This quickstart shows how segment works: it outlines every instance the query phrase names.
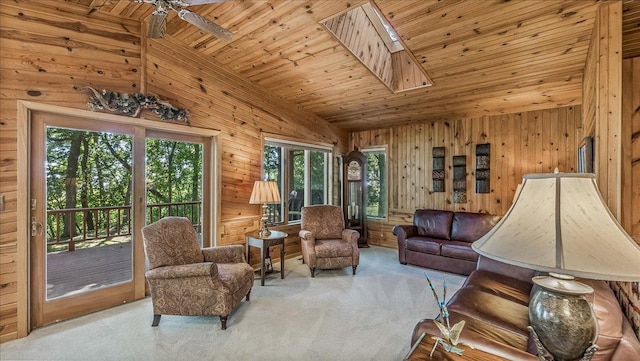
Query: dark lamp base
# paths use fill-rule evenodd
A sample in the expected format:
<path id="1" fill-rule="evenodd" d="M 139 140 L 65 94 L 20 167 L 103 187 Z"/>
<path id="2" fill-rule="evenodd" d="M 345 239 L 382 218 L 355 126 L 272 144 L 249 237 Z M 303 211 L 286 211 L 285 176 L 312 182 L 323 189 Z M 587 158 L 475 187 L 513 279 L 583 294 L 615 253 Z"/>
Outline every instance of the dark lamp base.
<path id="1" fill-rule="evenodd" d="M 589 361 L 598 348 L 593 343 L 596 337 L 597 325 L 593 312 L 585 296 L 593 292 L 592 288 L 566 276 L 556 277 L 552 276 L 548 277 L 533 277 L 534 283 L 539 286 L 539 290 L 532 296 L 529 307 L 530 330 L 537 346 L 540 360 L 544 360 L 545 350 L 557 361 L 573 361 L 580 360 Z"/>
<path id="2" fill-rule="evenodd" d="M 531 334 L 535 344 L 538 353 L 538 357 L 539 361 L 551 361 L 545 356 L 549 353 L 542 344 L 538 336 L 533 327 L 529 326 L 527 328 Z M 587 348 L 582 356 L 579 360 L 582 361 L 590 361 L 595 353 L 598 349 L 598 345 L 593 344 Z"/>

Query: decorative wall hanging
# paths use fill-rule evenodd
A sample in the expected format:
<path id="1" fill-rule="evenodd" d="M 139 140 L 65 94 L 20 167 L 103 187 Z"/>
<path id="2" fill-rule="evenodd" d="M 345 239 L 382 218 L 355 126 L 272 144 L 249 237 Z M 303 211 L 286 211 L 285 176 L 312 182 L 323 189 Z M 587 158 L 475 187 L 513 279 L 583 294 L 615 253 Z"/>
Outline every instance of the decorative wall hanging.
<path id="1" fill-rule="evenodd" d="M 89 100 L 88 105 L 91 110 L 106 110 L 132 117 L 138 117 L 143 109 L 148 110 L 157 115 L 164 121 L 176 121 L 189 124 L 187 117 L 189 110 L 177 108 L 166 101 L 161 101 L 157 96 L 147 96 L 140 93 L 128 94 L 105 90 L 99 91 L 91 87 L 86 87 L 82 90 L 89 90 Z"/>
<path id="2" fill-rule="evenodd" d="M 433 155 L 433 168 L 432 172 L 433 184 L 433 192 L 445 192 L 445 184 L 444 180 L 445 172 L 445 147 L 433 147 L 432 151 Z"/>
<path id="3" fill-rule="evenodd" d="M 453 156 L 453 198 L 454 203 L 466 203 L 466 156 Z"/>
<path id="4" fill-rule="evenodd" d="M 476 144 L 476 169 L 475 173 L 476 179 L 476 193 L 490 193 L 490 143 L 483 144 Z"/>

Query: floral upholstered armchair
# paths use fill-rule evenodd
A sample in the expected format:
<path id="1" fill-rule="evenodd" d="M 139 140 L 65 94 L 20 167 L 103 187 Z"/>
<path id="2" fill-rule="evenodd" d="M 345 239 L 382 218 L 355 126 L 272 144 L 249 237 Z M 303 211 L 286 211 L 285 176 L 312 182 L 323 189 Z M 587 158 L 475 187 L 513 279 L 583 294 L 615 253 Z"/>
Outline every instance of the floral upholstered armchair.
<path id="1" fill-rule="evenodd" d="M 323 269 L 333 269 L 351 266 L 353 275 L 357 274 L 356 269 L 359 263 L 359 255 L 358 242 L 359 234 L 356 230 L 345 229 L 345 225 L 342 210 L 339 206 L 325 205 L 315 205 L 302 208 L 301 230 L 299 234 L 301 241 L 301 246 L 304 262 L 309 266 L 312 278 L 314 277 L 316 268 Z"/>
<path id="2" fill-rule="evenodd" d="M 196 234 L 190 220 L 180 217 L 166 217 L 142 229 L 144 247 L 149 269 L 145 275 L 149 284 L 152 300 L 154 317 L 152 326 L 158 326 L 162 314 L 175 315 L 216 315 L 220 317 L 222 330 L 226 330 L 226 323 L 229 313 L 245 298 L 248 302 L 254 279 L 253 269 L 244 260 L 244 247 L 238 245 L 200 249 Z"/>

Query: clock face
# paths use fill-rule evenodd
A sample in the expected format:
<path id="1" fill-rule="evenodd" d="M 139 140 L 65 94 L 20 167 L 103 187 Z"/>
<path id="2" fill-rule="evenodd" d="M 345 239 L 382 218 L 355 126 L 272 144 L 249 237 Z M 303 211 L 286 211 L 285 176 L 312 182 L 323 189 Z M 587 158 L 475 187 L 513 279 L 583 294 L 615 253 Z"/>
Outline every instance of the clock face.
<path id="1" fill-rule="evenodd" d="M 361 180 L 362 175 L 361 172 L 361 167 L 360 165 L 357 161 L 353 160 L 349 163 L 348 168 L 347 176 L 348 180 Z"/>

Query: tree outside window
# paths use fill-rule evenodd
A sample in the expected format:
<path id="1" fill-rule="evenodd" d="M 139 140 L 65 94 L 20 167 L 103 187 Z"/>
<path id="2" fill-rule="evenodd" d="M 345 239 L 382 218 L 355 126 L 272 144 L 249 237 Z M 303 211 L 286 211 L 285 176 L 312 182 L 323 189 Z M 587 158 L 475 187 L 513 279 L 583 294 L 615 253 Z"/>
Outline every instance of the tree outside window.
<path id="1" fill-rule="evenodd" d="M 326 204 L 328 199 L 328 184 L 329 154 L 327 150 L 315 149 L 295 144 L 288 144 L 284 142 L 272 142 L 266 141 L 264 148 L 264 178 L 278 183 L 283 203 L 269 205 L 269 222 L 273 224 L 280 223 L 299 222 L 301 217 L 301 208 L 306 205 L 321 204 Z"/>
<path id="2" fill-rule="evenodd" d="M 377 218 L 385 218 L 387 214 L 387 161 L 385 148 L 378 148 L 376 149 L 363 149 L 362 152 L 367 156 L 367 172 L 366 176 L 367 188 L 367 216 Z"/>

